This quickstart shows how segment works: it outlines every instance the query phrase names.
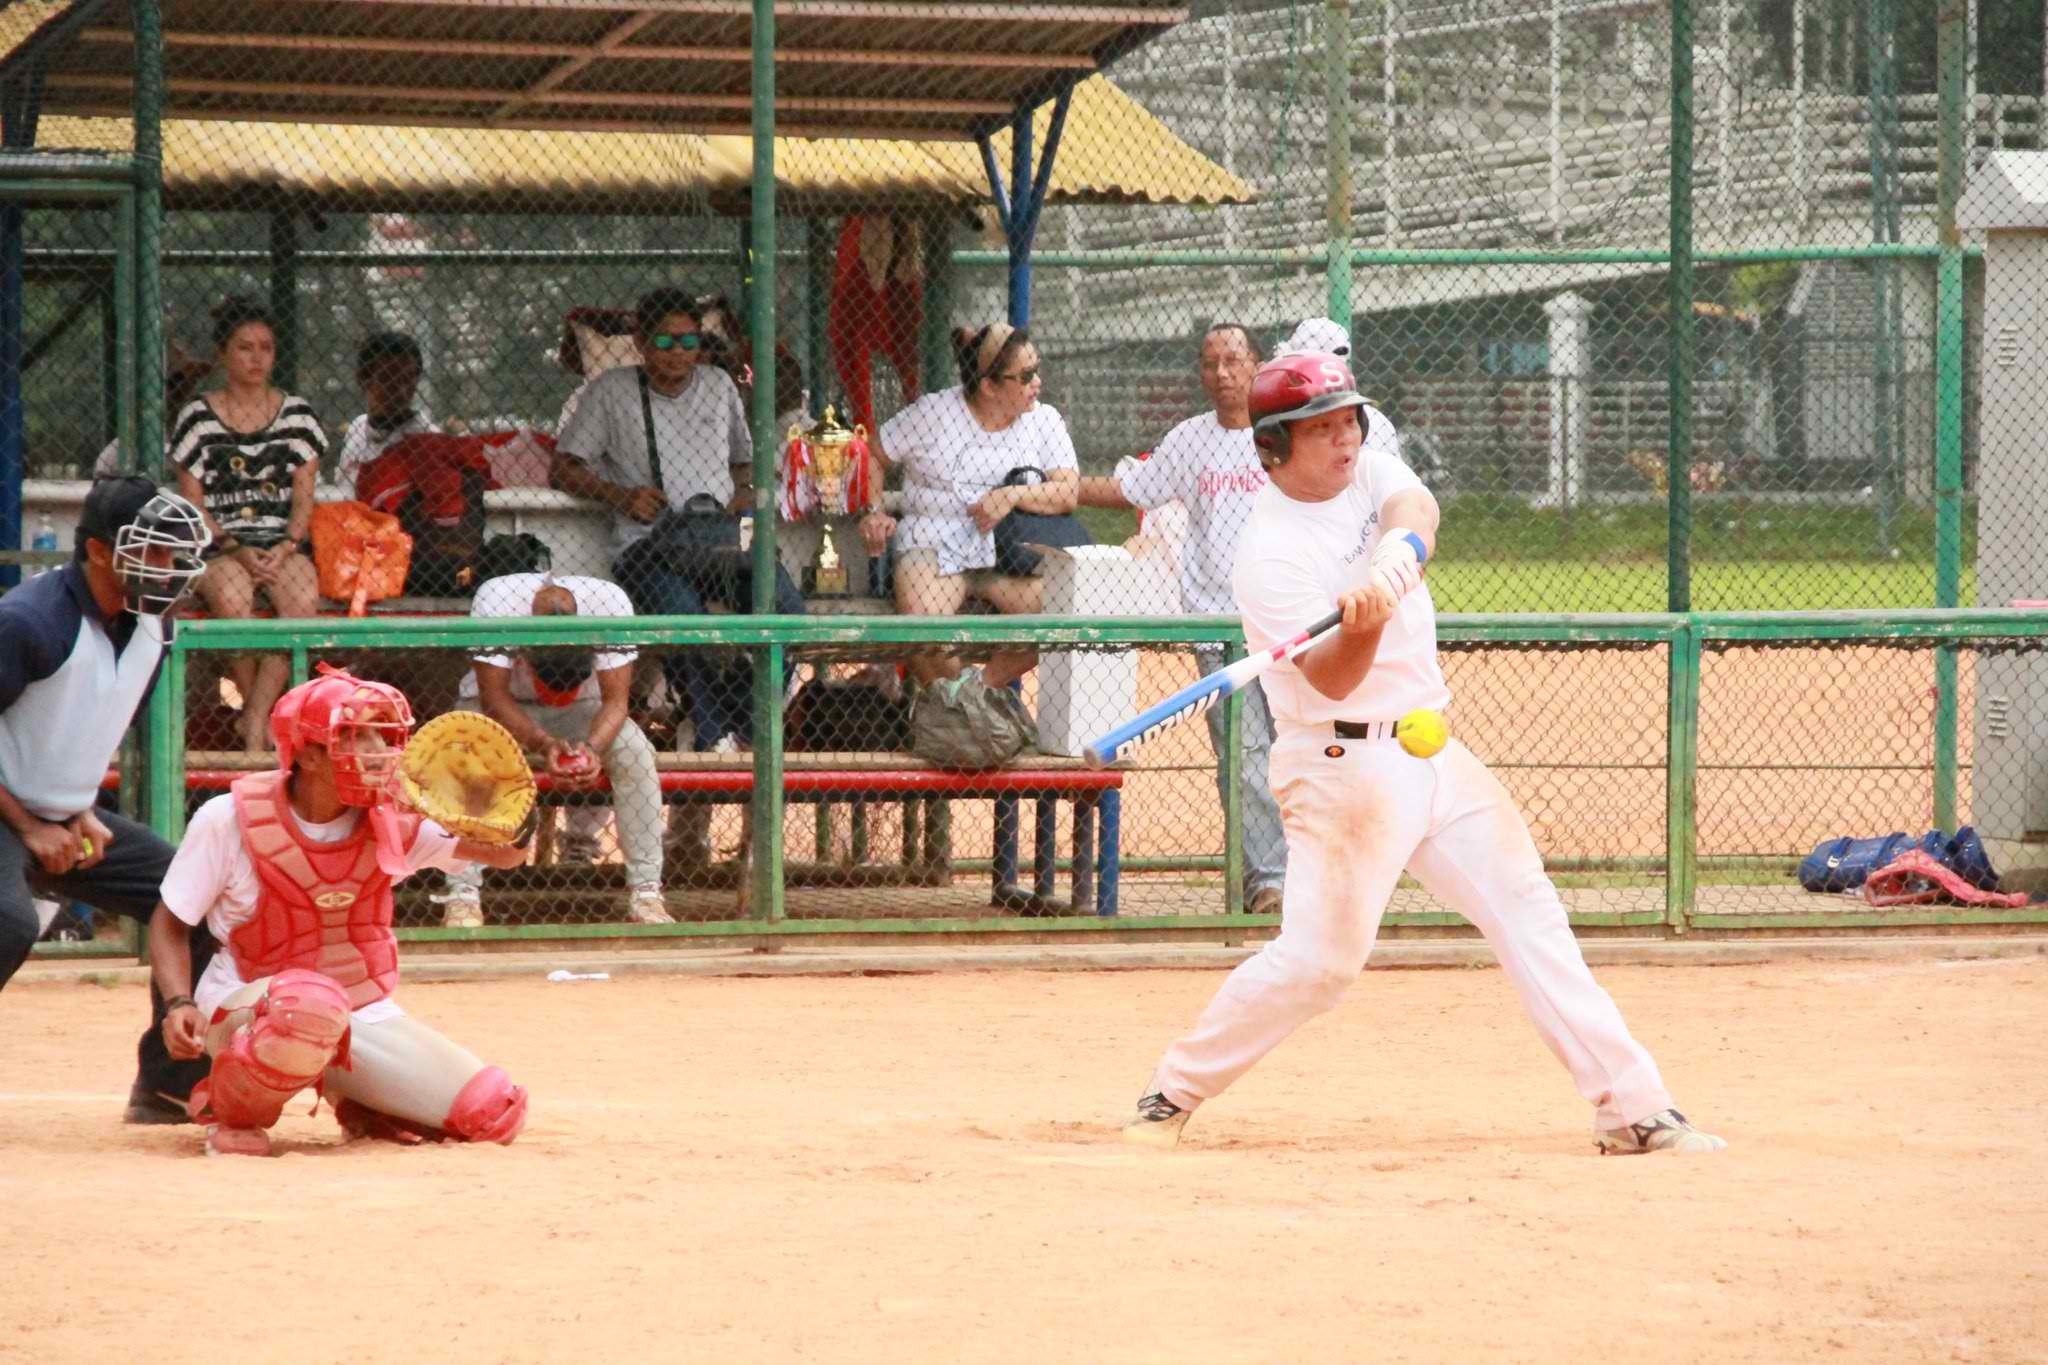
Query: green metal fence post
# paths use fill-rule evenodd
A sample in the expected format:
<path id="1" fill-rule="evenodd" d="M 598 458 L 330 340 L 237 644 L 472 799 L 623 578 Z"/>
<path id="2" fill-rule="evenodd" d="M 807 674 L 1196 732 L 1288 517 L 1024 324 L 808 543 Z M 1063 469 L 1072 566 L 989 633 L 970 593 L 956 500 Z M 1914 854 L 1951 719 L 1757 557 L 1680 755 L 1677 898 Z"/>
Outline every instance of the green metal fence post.
<path id="1" fill-rule="evenodd" d="M 1327 315 L 1349 330 L 1352 313 L 1352 186 L 1350 101 L 1350 0 L 1327 0 L 1326 11 L 1327 195 Z"/>
<path id="2" fill-rule="evenodd" d="M 921 388 L 927 391 L 948 386 L 955 368 L 951 337 L 952 292 L 958 273 L 952 248 L 952 221 L 943 211 L 928 218 L 924 238 L 923 307 L 920 342 Z"/>
<path id="3" fill-rule="evenodd" d="M 1671 125 L 1671 175 L 1669 208 L 1668 351 L 1668 557 L 1667 610 L 1676 614 L 1691 611 L 1690 557 L 1692 524 L 1689 481 L 1692 462 L 1692 394 L 1695 347 L 1693 235 L 1693 0 L 1675 0 L 1672 7 L 1670 121 Z"/>
<path id="4" fill-rule="evenodd" d="M 777 238 L 775 179 L 775 0 L 753 0 L 752 97 L 753 176 L 750 206 L 750 290 L 747 301 L 754 379 L 750 417 L 753 441 L 755 502 L 752 553 L 752 610 L 758 616 L 774 611 L 776 554 L 774 524 L 776 482 L 775 377 Z M 752 799 L 752 906 L 756 918 L 775 921 L 783 918 L 783 818 L 782 703 L 784 648 L 778 641 L 755 651 L 753 714 L 755 784 Z"/>
<path id="5" fill-rule="evenodd" d="M 165 99 L 162 22 L 159 0 L 132 0 L 135 102 L 133 129 L 136 212 L 134 276 L 137 469 L 162 474 L 165 414 L 163 308 L 160 262 L 162 227 L 162 116 Z"/>
<path id="6" fill-rule="evenodd" d="M 1953 609 L 1961 604 L 1961 521 L 1965 327 L 1962 248 L 1956 217 L 1964 170 L 1966 16 L 1959 2 L 1939 12 L 1937 37 L 1939 108 L 1937 209 L 1938 247 L 1936 305 L 1935 606 Z M 1933 823 L 1942 830 L 1956 828 L 1958 776 L 1958 660 L 1955 648 L 1942 645 L 1935 654 L 1936 702 L 1933 765 Z"/>
<path id="7" fill-rule="evenodd" d="M 1672 933 L 1685 933 L 1696 907 L 1697 850 L 1698 710 L 1703 652 L 1698 624 L 1688 616 L 1679 621 L 1669 643 L 1667 695 L 1667 841 L 1666 922 Z"/>
<path id="8" fill-rule="evenodd" d="M 1221 758 L 1226 796 L 1224 804 L 1225 828 L 1225 912 L 1232 916 L 1245 912 L 1243 883 L 1245 862 L 1242 785 L 1243 694 L 1235 692 L 1227 701 L 1224 753 Z M 1224 661 L 1227 666 L 1246 656 L 1242 640 L 1234 640 L 1225 646 Z"/>
<path id="9" fill-rule="evenodd" d="M 116 435 L 121 448 L 120 469 L 129 470 L 143 468 L 137 438 L 137 353 L 135 303 L 136 210 L 134 193 L 131 189 L 117 197 L 114 207 L 116 245 L 112 285 L 115 360 L 114 389 Z"/>
<path id="10" fill-rule="evenodd" d="M 828 352 L 828 311 L 833 258 L 828 231 L 829 221 L 814 214 L 804 220 L 804 282 L 804 352 L 805 376 L 814 408 L 821 408 L 830 390 L 831 361 Z"/>

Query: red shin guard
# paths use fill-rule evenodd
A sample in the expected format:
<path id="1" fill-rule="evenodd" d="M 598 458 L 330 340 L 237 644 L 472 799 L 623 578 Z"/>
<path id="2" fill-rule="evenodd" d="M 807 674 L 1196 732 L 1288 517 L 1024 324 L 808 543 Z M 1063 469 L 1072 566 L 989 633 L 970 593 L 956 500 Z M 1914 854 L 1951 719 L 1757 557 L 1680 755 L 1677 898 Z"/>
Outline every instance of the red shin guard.
<path id="1" fill-rule="evenodd" d="M 189 1103 L 194 1119 L 235 1128 L 267 1128 L 275 1123 L 292 1096 L 318 1081 L 329 1065 L 345 1064 L 350 1013 L 345 992 L 336 982 L 316 972 L 290 968 L 274 976 L 264 996 L 254 1004 L 252 1020 L 236 1031 L 227 1048 L 215 1057 L 209 1077 L 195 1088 Z"/>

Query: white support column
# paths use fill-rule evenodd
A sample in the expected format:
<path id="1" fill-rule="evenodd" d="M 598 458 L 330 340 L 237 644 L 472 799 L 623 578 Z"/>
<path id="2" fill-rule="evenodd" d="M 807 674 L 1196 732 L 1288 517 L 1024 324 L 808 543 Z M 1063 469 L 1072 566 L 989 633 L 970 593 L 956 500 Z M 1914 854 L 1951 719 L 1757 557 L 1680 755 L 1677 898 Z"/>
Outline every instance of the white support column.
<path id="1" fill-rule="evenodd" d="M 1577 506 L 1585 497 L 1586 383 L 1591 367 L 1589 315 L 1593 306 L 1587 298 L 1574 292 L 1564 292 L 1545 302 L 1544 310 L 1549 322 L 1549 430 L 1550 446 L 1548 490 L 1535 505 L 1557 507 Z"/>

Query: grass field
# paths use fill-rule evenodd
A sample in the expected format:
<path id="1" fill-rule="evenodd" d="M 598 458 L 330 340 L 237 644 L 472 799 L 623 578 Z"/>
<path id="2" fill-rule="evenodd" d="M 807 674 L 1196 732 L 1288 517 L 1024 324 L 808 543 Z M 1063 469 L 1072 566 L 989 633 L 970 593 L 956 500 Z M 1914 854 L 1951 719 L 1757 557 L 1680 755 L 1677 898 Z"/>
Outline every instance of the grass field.
<path id="1" fill-rule="evenodd" d="M 1731 611 L 1916 608 L 1934 606 L 1933 512 L 1906 508 L 1884 525 L 1869 504 L 1766 504 L 1731 498 L 1702 498 L 1696 501 L 1692 601 L 1696 610 Z M 1430 585 L 1440 612 L 1662 612 L 1667 605 L 1666 510 L 1660 503 L 1617 504 L 1576 510 L 1570 515 L 1530 508 L 1519 500 L 1472 495 L 1446 499 L 1438 554 L 1430 569 Z M 1087 509 L 1082 519 L 1099 541 L 1115 544 L 1134 532 L 1133 514 Z M 1974 508 L 1967 507 L 1963 524 L 1961 606 L 1975 603 Z"/>

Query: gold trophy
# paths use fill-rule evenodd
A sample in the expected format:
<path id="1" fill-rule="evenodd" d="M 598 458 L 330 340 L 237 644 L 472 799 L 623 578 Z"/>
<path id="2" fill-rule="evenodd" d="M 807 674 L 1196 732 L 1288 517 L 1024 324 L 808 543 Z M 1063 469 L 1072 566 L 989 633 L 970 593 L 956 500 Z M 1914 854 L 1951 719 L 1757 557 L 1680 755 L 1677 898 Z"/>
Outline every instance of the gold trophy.
<path id="1" fill-rule="evenodd" d="M 827 406 L 821 419 L 807 432 L 794 425 L 790 432 L 794 467 L 807 473 L 817 496 L 812 514 L 823 526 L 825 533 L 816 572 L 816 590 L 821 593 L 844 593 L 847 589 L 847 570 L 836 549 L 831 532 L 832 520 L 863 511 L 869 500 L 866 431 L 861 425 L 849 430 L 838 422 L 835 407 Z"/>
<path id="2" fill-rule="evenodd" d="M 865 454 L 865 429 L 848 430 L 837 421 L 835 407 L 828 405 L 819 421 L 804 438 L 810 453 L 810 463 L 817 490 L 819 514 L 827 519 L 847 513 L 847 483 L 853 449 L 857 441 Z"/>

